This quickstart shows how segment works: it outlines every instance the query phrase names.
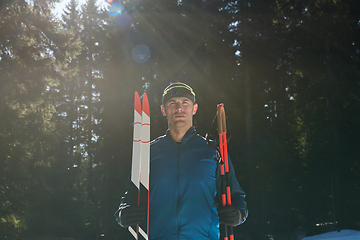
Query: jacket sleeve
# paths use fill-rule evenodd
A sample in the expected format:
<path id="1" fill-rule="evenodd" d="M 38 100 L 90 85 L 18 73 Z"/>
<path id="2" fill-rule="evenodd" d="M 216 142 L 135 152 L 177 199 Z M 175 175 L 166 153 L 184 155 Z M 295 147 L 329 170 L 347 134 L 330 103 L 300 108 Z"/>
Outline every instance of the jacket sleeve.
<path id="1" fill-rule="evenodd" d="M 245 221 L 248 216 L 248 213 L 247 204 L 245 200 L 246 195 L 245 193 L 239 184 L 237 179 L 235 173 L 232 163 L 229 156 L 229 176 L 231 196 L 231 201 L 232 205 L 237 206 L 241 211 L 243 215 L 243 220 L 239 223 L 241 224 Z M 220 169 L 218 166 L 217 175 L 217 184 L 218 194 L 220 197 L 222 192 L 221 173 Z"/>

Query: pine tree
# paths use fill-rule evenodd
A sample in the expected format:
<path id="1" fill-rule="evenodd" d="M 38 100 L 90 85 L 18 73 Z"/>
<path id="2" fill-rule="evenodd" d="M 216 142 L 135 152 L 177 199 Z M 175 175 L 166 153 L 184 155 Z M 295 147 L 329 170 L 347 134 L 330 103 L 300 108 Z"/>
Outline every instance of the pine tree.
<path id="1" fill-rule="evenodd" d="M 76 51 L 76 45 L 72 41 L 73 35 L 62 30 L 59 24 L 53 20 L 48 3 L 44 1 L 34 1 L 31 5 L 22 1 L 11 3 L 6 3 L 1 10 L 0 36 L 0 55 L 1 87 L 0 107 L 2 116 L 0 125 L 2 130 L 0 134 L 1 158 L 1 191 L 0 204 L 4 207 L 1 214 L 6 220 L 1 222 L 1 231 L 4 236 L 11 236 L 19 233 L 26 228 L 31 230 L 43 232 L 33 220 L 39 217 L 43 218 L 48 210 L 47 201 L 51 194 L 50 188 L 45 183 L 47 171 L 54 161 L 55 146 L 61 143 L 61 132 L 56 129 L 54 119 L 59 98 L 56 89 L 65 80 L 67 63 Z"/>

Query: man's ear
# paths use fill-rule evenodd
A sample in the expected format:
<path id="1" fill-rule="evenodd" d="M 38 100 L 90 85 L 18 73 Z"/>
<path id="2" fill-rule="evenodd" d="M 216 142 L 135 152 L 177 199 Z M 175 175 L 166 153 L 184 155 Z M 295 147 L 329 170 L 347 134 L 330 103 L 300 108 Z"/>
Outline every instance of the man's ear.
<path id="1" fill-rule="evenodd" d="M 193 108 L 193 112 L 192 115 L 195 115 L 198 109 L 198 105 L 199 104 L 195 103 Z"/>
<path id="2" fill-rule="evenodd" d="M 161 105 L 161 111 L 163 116 L 166 116 L 166 111 L 163 105 Z"/>

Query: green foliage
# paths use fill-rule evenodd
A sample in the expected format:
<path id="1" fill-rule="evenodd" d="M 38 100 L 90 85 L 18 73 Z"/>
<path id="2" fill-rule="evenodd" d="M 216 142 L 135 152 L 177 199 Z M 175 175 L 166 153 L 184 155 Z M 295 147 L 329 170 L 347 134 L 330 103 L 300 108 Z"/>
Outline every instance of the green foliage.
<path id="1" fill-rule="evenodd" d="M 244 225 L 237 228 L 236 236 L 246 235 L 254 239 L 265 239 L 267 235 L 285 231 L 289 237 L 297 226 L 306 227 L 310 233 L 316 233 L 315 223 L 338 222 L 338 228 L 359 228 L 359 167 L 358 136 L 360 132 L 359 113 L 359 2 L 354 0 L 328 1 L 276 0 L 272 1 L 254 0 L 246 2 L 230 1 L 179 1 L 151 0 L 123 2 L 122 15 L 110 16 L 92 0 L 79 7 L 77 0 L 71 0 L 60 20 L 54 20 L 50 11 L 52 1 L 40 0 L 29 3 L 19 0 L 2 2 L 0 12 L 0 117 L 0 141 L 0 238 L 25 239 L 59 239 L 67 237 L 78 239 L 97 239 L 101 236 L 110 239 L 132 239 L 126 229 L 120 228 L 115 222 L 113 216 L 123 194 L 130 169 L 133 111 L 133 93 L 146 91 L 149 97 L 152 119 L 151 135 L 153 139 L 166 131 L 166 122 L 159 111 L 162 90 L 171 82 L 182 81 L 191 85 L 196 92 L 199 109 L 194 122 L 202 136 L 209 130 L 218 103 L 224 102 L 229 122 L 229 150 L 240 183 L 247 194 L 250 216 Z M 136 53 L 137 46 L 146 46 L 150 53 Z"/>
<path id="2" fill-rule="evenodd" d="M 51 19 L 50 12 L 45 2 L 39 2 L 31 7 L 23 2 L 8 4 L 1 10 L 0 41 L 1 88 L 0 109 L 2 118 L 0 123 L 1 129 L 0 138 L 1 190 L 0 199 L 2 220 L 0 226 L 2 234 L 18 235 L 28 228 L 30 219 L 37 210 L 37 204 L 48 199 L 46 192 L 51 192 L 48 185 L 44 183 L 48 180 L 43 174 L 48 172 L 43 169 L 51 169 L 55 159 L 53 154 L 61 140 L 56 138 L 59 134 L 54 118 L 57 113 L 56 108 L 57 96 L 51 90 L 61 84 L 66 75 L 61 72 L 66 68 L 67 60 L 72 57 L 77 46 L 69 43 L 72 39 L 72 35 L 61 30 L 58 23 Z M 33 201 L 38 197 L 45 197 L 40 201 Z M 44 194 L 39 194 L 41 189 Z"/>

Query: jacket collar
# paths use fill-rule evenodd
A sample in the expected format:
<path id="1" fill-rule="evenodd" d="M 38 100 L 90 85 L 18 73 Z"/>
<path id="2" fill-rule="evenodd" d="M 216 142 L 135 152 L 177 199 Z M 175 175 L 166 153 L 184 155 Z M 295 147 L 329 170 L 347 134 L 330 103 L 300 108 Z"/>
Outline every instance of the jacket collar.
<path id="1" fill-rule="evenodd" d="M 193 138 L 195 135 L 196 137 L 197 132 L 196 131 L 196 127 L 193 126 L 192 128 L 191 126 L 185 134 L 181 142 L 181 144 L 183 144 L 187 142 Z M 166 137 L 170 139 L 175 143 L 176 143 L 172 138 L 170 134 L 169 128 L 166 132 Z"/>

